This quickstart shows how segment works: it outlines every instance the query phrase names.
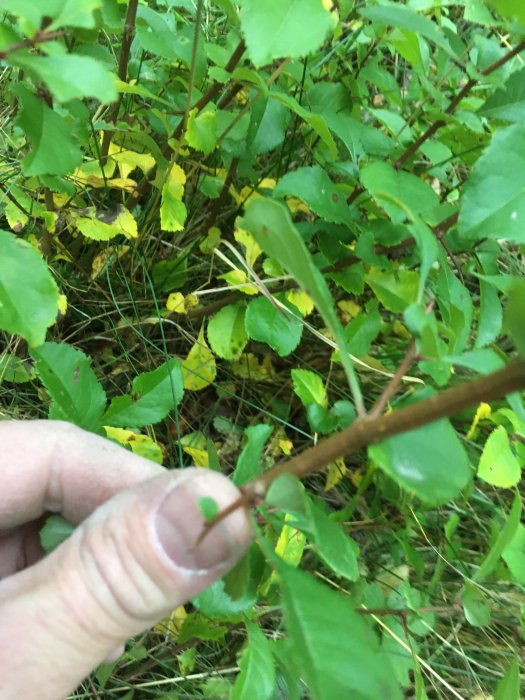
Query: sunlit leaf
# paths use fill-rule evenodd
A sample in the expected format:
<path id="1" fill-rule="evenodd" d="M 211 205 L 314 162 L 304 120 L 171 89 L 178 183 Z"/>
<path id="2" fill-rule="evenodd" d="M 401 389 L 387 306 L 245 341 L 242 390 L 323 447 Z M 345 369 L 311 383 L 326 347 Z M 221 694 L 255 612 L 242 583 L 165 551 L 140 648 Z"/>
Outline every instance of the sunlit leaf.
<path id="1" fill-rule="evenodd" d="M 215 379 L 217 371 L 214 356 L 205 341 L 203 329 L 201 329 L 197 340 L 182 365 L 185 389 L 195 391 L 200 390 L 210 385 Z"/>

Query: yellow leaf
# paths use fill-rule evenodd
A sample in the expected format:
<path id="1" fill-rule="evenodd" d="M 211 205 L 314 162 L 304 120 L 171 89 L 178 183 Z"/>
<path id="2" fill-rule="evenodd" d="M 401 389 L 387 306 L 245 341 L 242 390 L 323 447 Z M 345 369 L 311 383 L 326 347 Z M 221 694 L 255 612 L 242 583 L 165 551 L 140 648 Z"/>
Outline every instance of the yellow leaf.
<path id="1" fill-rule="evenodd" d="M 262 251 L 251 234 L 239 228 L 235 230 L 234 235 L 235 239 L 244 246 L 246 260 L 249 266 L 252 268 Z"/>
<path id="2" fill-rule="evenodd" d="M 187 211 L 182 199 L 184 192 L 184 186 L 186 182 L 186 175 L 183 169 L 177 164 L 173 164 L 167 176 L 164 184 L 162 188 L 162 197 L 160 210 L 161 228 L 166 231 L 173 232 L 183 230 L 187 214 Z"/>
<path id="3" fill-rule="evenodd" d="M 167 636 L 177 637 L 179 635 L 187 615 L 187 613 L 183 605 L 177 608 L 167 617 L 154 626 L 154 631 Z"/>
<path id="4" fill-rule="evenodd" d="M 282 558 L 284 562 L 294 567 L 298 566 L 301 560 L 306 542 L 306 536 L 301 532 L 287 523 L 286 522 L 282 529 L 275 547 L 275 551 L 278 556 Z M 271 585 L 279 580 L 279 576 L 274 570 L 266 581 L 261 587 L 261 594 L 266 595 Z M 285 519 L 287 521 L 292 519 L 292 515 L 286 514 Z"/>
<path id="5" fill-rule="evenodd" d="M 113 178 L 106 181 L 108 187 L 112 188 L 121 189 L 127 192 L 131 192 L 135 189 L 137 182 L 131 179 Z"/>
<path id="6" fill-rule="evenodd" d="M 67 311 L 67 299 L 66 295 L 62 294 L 60 294 L 59 293 L 57 306 L 59 311 L 61 315 L 65 315 Z"/>
<path id="7" fill-rule="evenodd" d="M 356 303 L 352 300 L 348 299 L 343 299 L 338 302 L 337 305 L 343 312 L 347 317 L 351 318 L 355 318 L 361 311 L 361 306 Z"/>
<path id="8" fill-rule="evenodd" d="M 103 426 L 107 437 L 118 442 L 124 446 L 130 448 L 132 452 L 161 465 L 163 461 L 163 455 L 162 448 L 150 436 L 137 434 L 130 430 L 108 426 Z"/>
<path id="9" fill-rule="evenodd" d="M 218 278 L 223 279 L 227 282 L 229 286 L 236 287 L 241 292 L 248 295 L 254 295 L 258 294 L 257 288 L 254 284 L 250 283 L 247 274 L 241 270 L 231 270 L 231 271 L 218 276 Z"/>
<path id="10" fill-rule="evenodd" d="M 210 228 L 207 235 L 204 239 L 199 245 L 199 248 L 202 253 L 206 255 L 211 255 L 218 244 L 221 238 L 221 232 L 219 228 L 214 226 Z"/>
<path id="11" fill-rule="evenodd" d="M 288 439 L 280 439 L 278 442 L 279 448 L 281 449 L 282 453 L 288 456 L 290 455 L 293 448 L 293 442 Z"/>
<path id="12" fill-rule="evenodd" d="M 330 490 L 336 486 L 342 479 L 345 475 L 347 470 L 346 465 L 343 458 L 340 458 L 333 462 L 329 465 L 327 470 L 325 486 L 324 488 L 325 492 Z"/>
<path id="13" fill-rule="evenodd" d="M 122 205 L 118 204 L 112 211 L 98 212 L 93 207 L 88 210 L 89 216 L 80 216 L 74 220 L 75 225 L 82 234 L 88 238 L 95 240 L 109 240 L 120 234 L 124 235 L 127 239 L 138 237 L 138 232 L 137 223 L 131 212 Z"/>
<path id="14" fill-rule="evenodd" d="M 169 295 L 166 304 L 166 309 L 171 312 L 179 314 L 187 314 L 189 310 L 199 305 L 199 300 L 197 296 L 193 294 L 190 294 L 185 297 L 181 292 L 174 292 Z"/>
<path id="15" fill-rule="evenodd" d="M 230 367 L 234 375 L 242 379 L 257 381 L 267 381 L 273 379 L 275 375 L 271 362 L 270 355 L 265 355 L 262 362 L 252 353 L 245 353 L 240 356 L 238 360 L 230 363 Z"/>
<path id="16" fill-rule="evenodd" d="M 204 338 L 203 328 L 201 328 L 198 339 L 190 351 L 186 359 L 182 365 L 184 384 L 184 389 L 197 391 L 206 387 L 212 383 L 216 376 L 216 366 L 215 359 Z"/>
<path id="17" fill-rule="evenodd" d="M 166 304 L 166 309 L 172 312 L 184 314 L 186 313 L 185 304 L 185 298 L 183 294 L 179 292 L 174 292 L 169 295 Z"/>
<path id="18" fill-rule="evenodd" d="M 56 229 L 56 225 L 58 220 L 58 216 L 57 212 L 51 211 L 44 211 L 43 214 L 44 223 L 46 230 L 50 233 L 55 233 Z"/>
<path id="19" fill-rule="evenodd" d="M 301 290 L 290 290 L 286 295 L 287 299 L 297 308 L 303 317 L 305 317 L 312 313 L 314 306 L 313 300 L 311 298 L 307 293 Z"/>
<path id="20" fill-rule="evenodd" d="M 206 437 L 200 430 L 192 433 L 184 435 L 180 440 L 183 451 L 193 459 L 195 466 L 202 467 L 209 467 L 209 462 Z"/>
<path id="21" fill-rule="evenodd" d="M 291 212 L 294 213 L 301 212 L 306 214 L 310 214 L 310 211 L 307 205 L 301 200 L 297 198 L 293 197 L 289 197 L 286 201 L 287 201 L 287 205 Z"/>
<path id="22" fill-rule="evenodd" d="M 129 251 L 130 246 L 126 245 L 122 245 L 117 249 L 113 246 L 109 246 L 100 252 L 94 257 L 92 262 L 91 279 L 96 279 L 101 273 L 105 269 L 106 265 L 110 265 L 118 256 L 118 260 Z"/>
<path id="23" fill-rule="evenodd" d="M 491 413 L 491 408 L 489 404 L 483 402 L 479 404 L 479 405 L 472 423 L 466 435 L 466 439 L 468 440 L 472 439 L 475 433 L 477 427 L 480 420 L 484 420 L 490 417 Z"/>
<path id="24" fill-rule="evenodd" d="M 141 170 L 143 174 L 147 174 L 155 165 L 155 159 L 148 153 L 140 153 L 129 150 L 121 150 L 121 147 L 111 142 L 109 152 L 111 157 L 117 164 L 121 178 L 126 180 L 131 172 L 136 169 Z"/>

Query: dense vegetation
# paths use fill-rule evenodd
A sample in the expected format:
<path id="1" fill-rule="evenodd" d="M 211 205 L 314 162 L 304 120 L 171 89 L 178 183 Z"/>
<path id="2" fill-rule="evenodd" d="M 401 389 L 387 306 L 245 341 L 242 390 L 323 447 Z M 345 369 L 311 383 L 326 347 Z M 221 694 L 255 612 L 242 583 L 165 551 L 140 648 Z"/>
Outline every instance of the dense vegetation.
<path id="1" fill-rule="evenodd" d="M 525 7 L 520 0 L 91 0 L 0 0 L 1 123 L 0 138 L 0 418 L 64 418 L 172 468 L 193 464 L 230 474 L 255 514 L 256 542 L 235 571 L 140 639 L 132 640 L 120 660 L 99 669 L 74 698 L 364 698 L 488 698 L 518 700 L 525 625 L 525 529 L 521 522 L 520 474 L 525 455 L 524 365 L 516 356 L 525 350 L 524 282 L 525 198 Z M 62 525 L 51 518 L 42 535 L 46 546 L 54 542 Z"/>

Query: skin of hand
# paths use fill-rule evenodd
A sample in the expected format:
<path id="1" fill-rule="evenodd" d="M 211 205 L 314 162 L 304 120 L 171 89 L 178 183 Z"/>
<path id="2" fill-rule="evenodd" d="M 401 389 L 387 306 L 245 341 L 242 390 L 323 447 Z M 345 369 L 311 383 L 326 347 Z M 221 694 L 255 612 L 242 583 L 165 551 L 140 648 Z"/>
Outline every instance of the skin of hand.
<path id="1" fill-rule="evenodd" d="M 238 490 L 227 478 L 211 470 L 190 468 L 169 471 L 132 453 L 107 440 L 61 421 L 0 421 L 0 699 L 4 700 L 59 700 L 66 697 L 97 665 L 114 656 L 128 638 L 144 631 L 225 574 L 243 554 L 253 537 L 246 511 L 237 510 L 215 527 L 197 548 L 192 548 L 204 522 L 197 503 L 202 497 L 212 497 L 222 509 L 239 496 Z M 57 512 L 78 526 L 72 536 L 44 558 L 37 535 L 45 512 Z"/>

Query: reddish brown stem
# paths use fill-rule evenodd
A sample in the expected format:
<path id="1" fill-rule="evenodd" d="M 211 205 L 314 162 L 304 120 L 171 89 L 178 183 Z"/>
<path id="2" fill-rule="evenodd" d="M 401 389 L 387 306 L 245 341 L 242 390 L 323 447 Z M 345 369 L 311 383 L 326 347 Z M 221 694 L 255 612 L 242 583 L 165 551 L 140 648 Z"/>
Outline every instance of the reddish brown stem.
<path id="1" fill-rule="evenodd" d="M 36 33 L 32 38 L 22 40 L 0 51 L 0 60 L 8 58 L 10 54 L 22 49 L 34 47 L 38 44 L 52 41 L 63 36 L 65 31 L 46 32 L 42 30 Z"/>
<path id="2" fill-rule="evenodd" d="M 131 46 L 135 31 L 136 18 L 138 5 L 138 0 L 129 0 L 128 8 L 125 23 L 119 60 L 118 73 L 119 80 L 126 83 Z M 110 130 L 105 130 L 101 147 L 101 158 L 103 164 L 106 161 L 112 136 L 114 132 Z M 109 115 L 108 120 L 111 124 L 115 123 L 118 117 L 119 112 L 123 97 L 121 92 L 119 99 L 114 104 Z"/>
<path id="3" fill-rule="evenodd" d="M 301 478 L 324 467 L 339 458 L 369 445 L 377 443 L 396 435 L 453 415 L 478 404 L 483 401 L 488 402 L 498 399 L 508 394 L 525 388 L 525 360 L 521 359 L 511 363 L 501 370 L 438 393 L 428 398 L 409 405 L 390 414 L 374 417 L 366 416 L 358 419 L 344 430 L 305 450 L 291 459 L 281 463 L 240 487 L 243 495 L 222 512 L 213 520 L 205 525 L 196 543 L 201 542 L 213 527 L 238 508 L 254 505 L 264 497 L 273 481 L 285 472 Z"/>

